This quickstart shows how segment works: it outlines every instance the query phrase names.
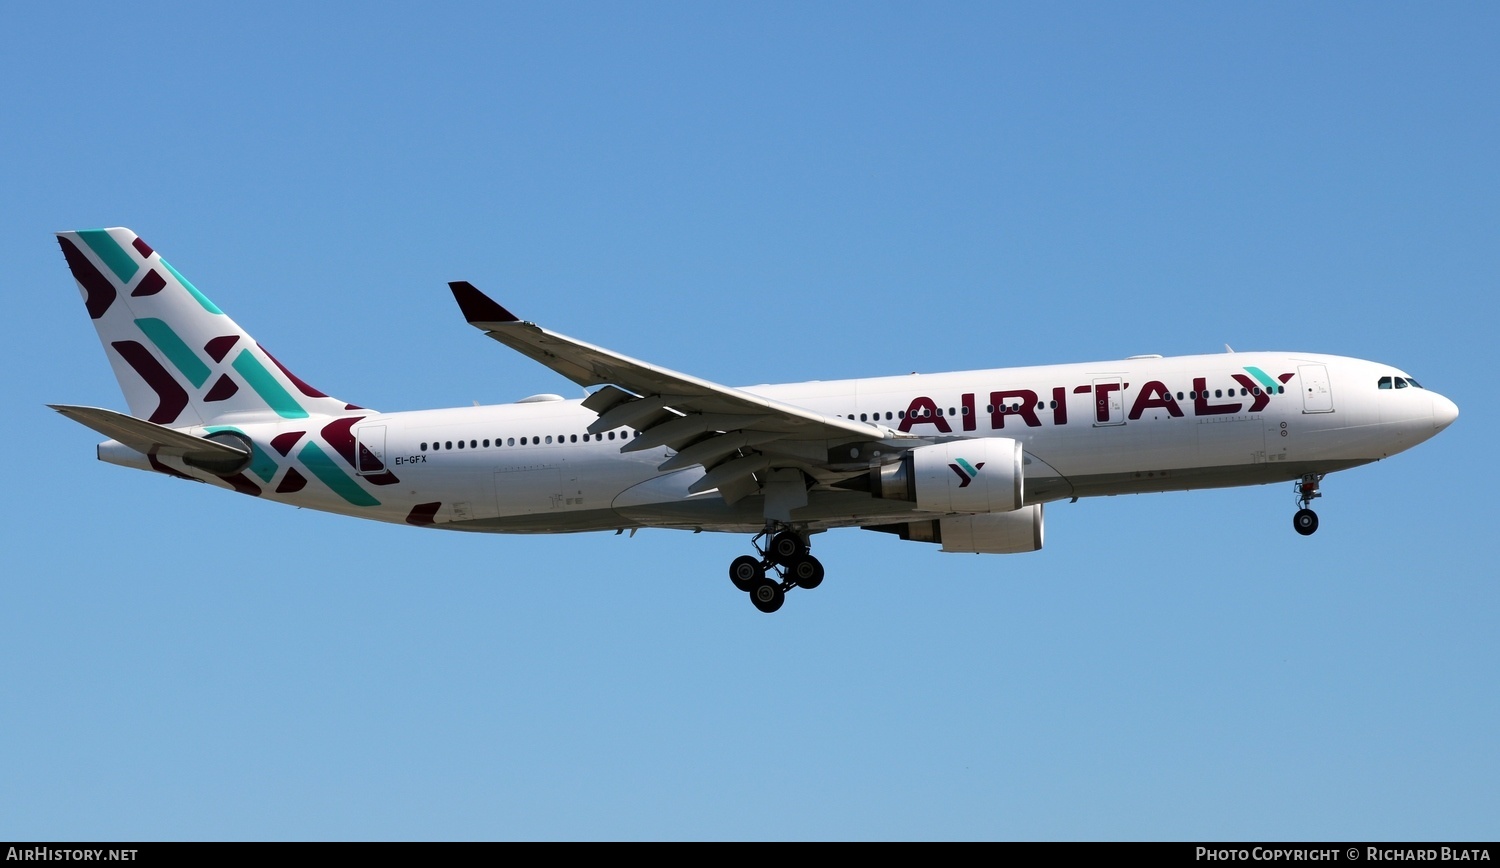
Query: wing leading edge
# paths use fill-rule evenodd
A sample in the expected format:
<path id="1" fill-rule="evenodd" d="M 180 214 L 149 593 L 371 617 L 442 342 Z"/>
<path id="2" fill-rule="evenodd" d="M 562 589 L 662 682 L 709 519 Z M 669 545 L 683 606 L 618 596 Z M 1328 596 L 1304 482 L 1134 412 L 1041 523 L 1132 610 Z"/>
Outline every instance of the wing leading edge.
<path id="1" fill-rule="evenodd" d="M 658 467 L 665 472 L 701 464 L 707 473 L 689 489 L 695 494 L 716 489 L 730 504 L 761 489 L 762 482 L 779 471 L 798 470 L 820 484 L 829 484 L 868 469 L 871 453 L 881 448 L 898 452 L 928 442 L 890 428 L 828 415 L 663 368 L 550 331 L 519 318 L 466 281 L 448 284 L 467 321 L 494 339 L 585 387 L 603 386 L 582 402 L 600 416 L 588 429 L 593 434 L 628 426 L 642 433 L 622 447 L 622 453 L 666 446 L 676 452 Z"/>

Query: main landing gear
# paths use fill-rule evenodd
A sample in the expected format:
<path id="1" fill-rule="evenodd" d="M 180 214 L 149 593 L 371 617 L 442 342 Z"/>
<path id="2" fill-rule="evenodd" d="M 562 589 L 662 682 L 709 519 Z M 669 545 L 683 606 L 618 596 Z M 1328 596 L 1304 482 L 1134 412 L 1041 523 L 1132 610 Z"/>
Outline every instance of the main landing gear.
<path id="1" fill-rule="evenodd" d="M 755 607 L 766 614 L 777 611 L 784 602 L 786 592 L 795 587 L 815 589 L 824 579 L 824 568 L 816 558 L 810 555 L 806 537 L 790 527 L 771 525 L 751 541 L 761 557 L 743 556 L 734 559 L 729 570 L 730 578 L 737 589 L 748 594 Z M 763 548 L 760 541 L 768 538 Z"/>
<path id="2" fill-rule="evenodd" d="M 1313 534 L 1318 529 L 1319 521 L 1317 514 L 1308 507 L 1312 500 L 1322 496 L 1319 486 L 1324 474 L 1308 474 L 1296 483 L 1298 509 L 1293 518 L 1294 529 L 1300 534 L 1306 536 Z"/>

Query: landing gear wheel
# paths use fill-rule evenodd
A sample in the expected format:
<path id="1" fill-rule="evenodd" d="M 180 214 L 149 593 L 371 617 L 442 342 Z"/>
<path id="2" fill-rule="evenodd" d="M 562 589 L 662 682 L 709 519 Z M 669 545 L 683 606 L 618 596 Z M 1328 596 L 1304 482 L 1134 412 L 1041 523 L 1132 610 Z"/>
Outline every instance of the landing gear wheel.
<path id="1" fill-rule="evenodd" d="M 1304 507 L 1295 513 L 1293 522 L 1295 530 L 1300 534 L 1306 536 L 1313 534 L 1318 529 L 1319 520 L 1315 512 Z"/>
<path id="2" fill-rule="evenodd" d="M 784 567 L 789 566 L 797 559 L 806 555 L 808 551 L 808 543 L 798 534 L 788 529 L 775 534 L 770 541 L 767 551 L 767 556 L 776 564 Z"/>
<path id="3" fill-rule="evenodd" d="M 819 586 L 824 579 L 824 568 L 816 558 L 809 555 L 805 555 L 794 560 L 787 568 L 787 577 L 793 581 L 798 587 L 810 590 Z"/>
<path id="4" fill-rule="evenodd" d="M 750 591 L 755 580 L 765 576 L 765 571 L 758 559 L 748 556 L 740 556 L 733 561 L 729 569 L 729 575 L 732 582 L 737 589 L 742 592 Z"/>
<path id="5" fill-rule="evenodd" d="M 750 598 L 755 607 L 762 612 L 767 613 L 777 612 L 785 601 L 785 592 L 777 582 L 765 577 L 753 581 L 749 593 Z"/>

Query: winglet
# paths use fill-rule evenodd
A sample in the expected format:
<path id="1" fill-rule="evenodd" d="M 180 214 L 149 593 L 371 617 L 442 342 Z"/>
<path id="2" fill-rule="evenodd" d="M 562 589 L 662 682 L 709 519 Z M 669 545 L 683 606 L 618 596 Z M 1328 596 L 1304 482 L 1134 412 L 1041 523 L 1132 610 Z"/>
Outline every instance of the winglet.
<path id="1" fill-rule="evenodd" d="M 467 281 L 455 281 L 448 284 L 468 323 L 520 322 L 519 318 L 494 301 Z"/>

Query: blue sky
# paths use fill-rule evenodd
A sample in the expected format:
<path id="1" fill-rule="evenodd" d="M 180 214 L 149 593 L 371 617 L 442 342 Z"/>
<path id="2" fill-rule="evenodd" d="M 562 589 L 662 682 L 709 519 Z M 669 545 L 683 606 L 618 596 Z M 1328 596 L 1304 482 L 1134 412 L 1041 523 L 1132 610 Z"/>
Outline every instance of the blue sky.
<path id="1" fill-rule="evenodd" d="M 1499 592 L 1492 542 L 1495 410 L 1481 356 L 1494 346 L 1500 225 L 1498 9 L 1490 4 L 188 4 L 13 8 L 0 67 L 0 214 L 16 313 L 0 320 L 9 424 L 0 601 L 0 838 L 74 840 L 1196 840 L 1495 840 L 1500 804 Z M 1240 349 L 1322 351 L 1390 362 L 1459 403 L 1459 422 L 1413 452 L 1326 479 L 1317 536 L 1293 534 L 1290 486 L 1105 498 L 1049 508 L 1046 549 L 1026 556 L 963 556 L 852 529 L 818 538 L 829 580 L 765 617 L 732 590 L 724 570 L 748 539 L 677 532 L 525 537 L 453 535 L 310 513 L 94 461 L 95 435 L 45 409 L 48 401 L 124 407 L 51 232 L 129 225 L 301 376 L 331 394 L 385 411 L 499 401 L 578 388 L 465 326 L 444 283 L 469 279 L 527 319 L 652 362 L 732 385 Z"/>

